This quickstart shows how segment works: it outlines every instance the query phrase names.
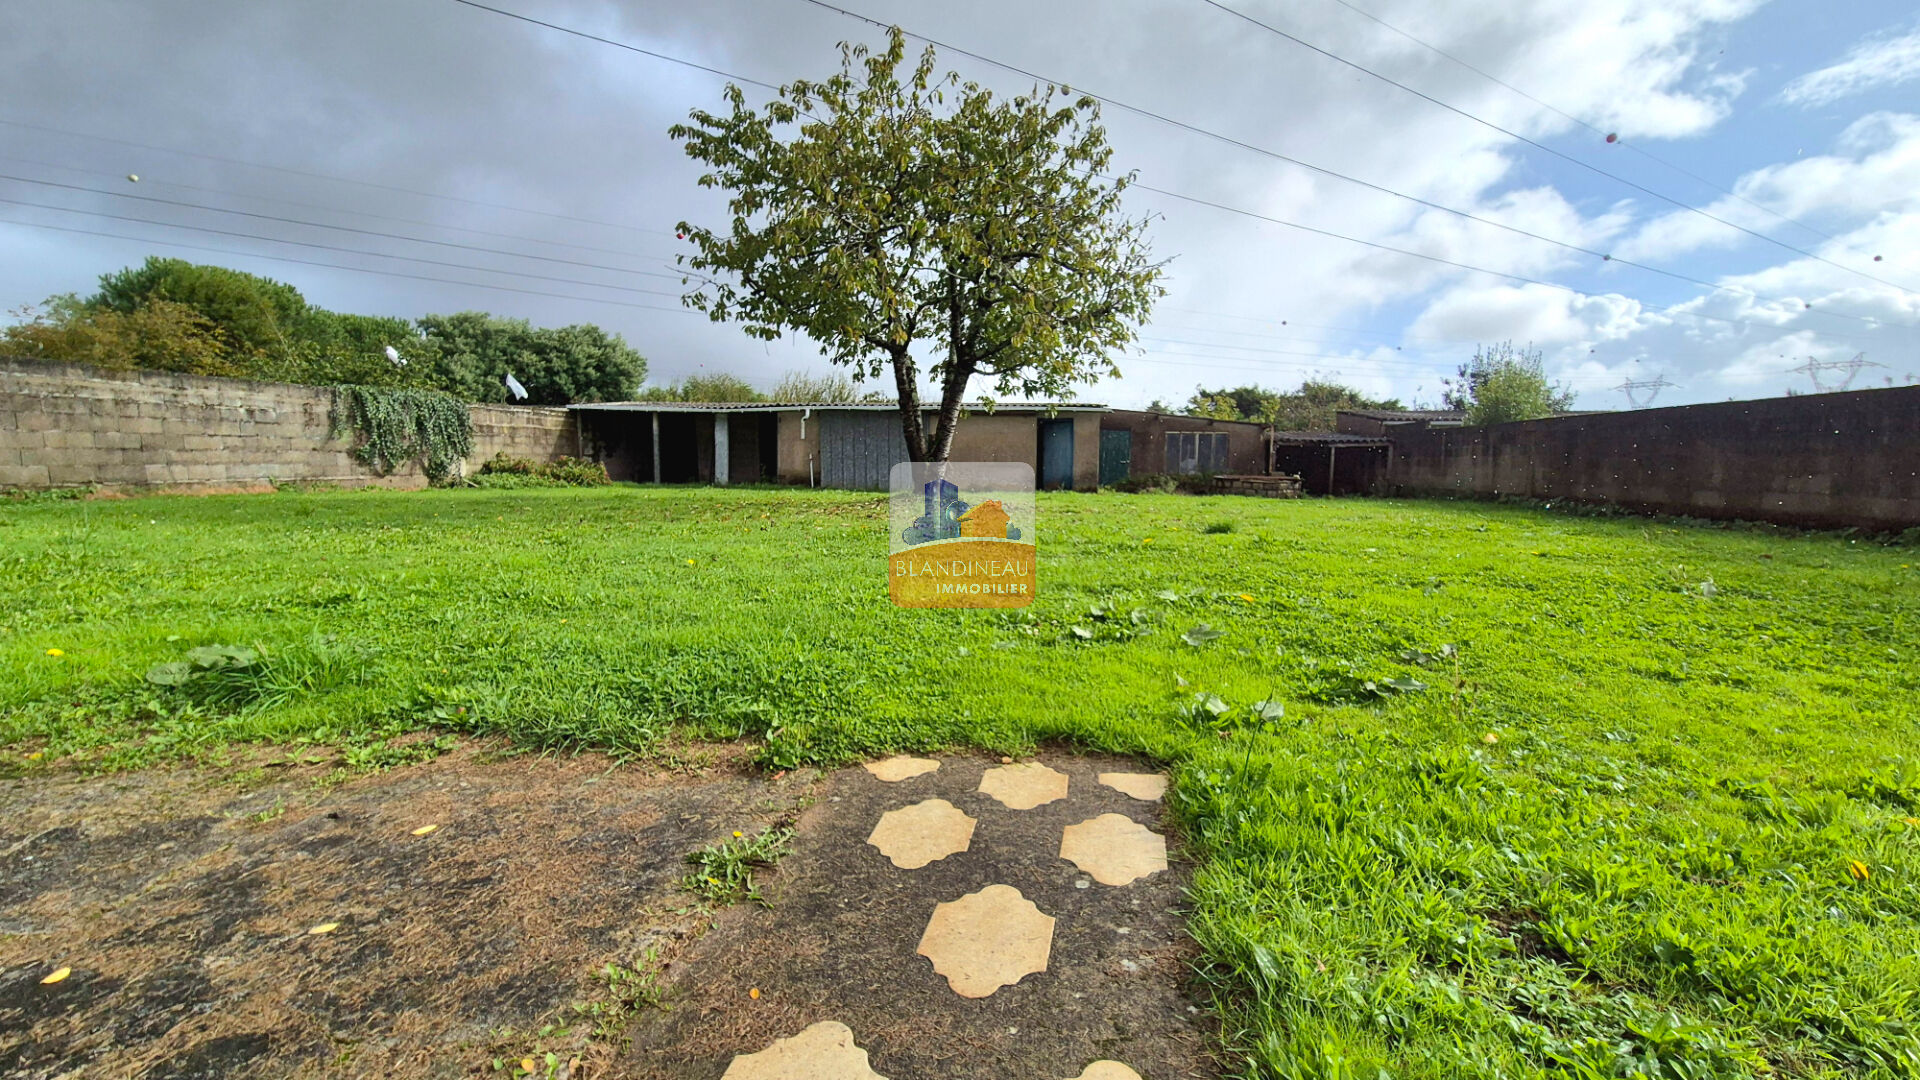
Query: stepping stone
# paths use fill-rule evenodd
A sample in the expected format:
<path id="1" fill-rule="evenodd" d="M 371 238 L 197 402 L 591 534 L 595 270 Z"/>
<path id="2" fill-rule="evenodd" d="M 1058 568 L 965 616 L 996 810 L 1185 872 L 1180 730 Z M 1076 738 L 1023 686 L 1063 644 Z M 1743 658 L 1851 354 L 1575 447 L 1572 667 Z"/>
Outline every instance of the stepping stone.
<path id="1" fill-rule="evenodd" d="M 995 884 L 959 899 L 937 905 L 916 951 L 931 960 L 935 972 L 946 977 L 953 992 L 965 998 L 985 998 L 1004 986 L 1013 985 L 1028 974 L 1047 970 L 1055 919 L 1043 913 L 1013 886 Z"/>
<path id="2" fill-rule="evenodd" d="M 983 773 L 978 789 L 1012 809 L 1024 810 L 1067 797 L 1069 779 L 1067 775 L 1035 762 L 998 766 Z"/>
<path id="3" fill-rule="evenodd" d="M 1122 886 L 1142 877 L 1167 869 L 1165 838 L 1121 814 L 1109 813 L 1064 828 L 1059 854 L 1101 883 L 1112 886 Z"/>
<path id="4" fill-rule="evenodd" d="M 777 1040 L 766 1049 L 756 1053 L 735 1056 L 723 1075 L 722 1080 L 886 1080 L 870 1068 L 868 1052 L 855 1046 L 850 1028 L 838 1022 L 824 1021 L 811 1025 L 795 1036 Z"/>
<path id="5" fill-rule="evenodd" d="M 1112 1060 L 1101 1060 L 1089 1064 L 1080 1076 L 1071 1080 L 1142 1080 L 1138 1073 L 1127 1065 Z"/>
<path id="6" fill-rule="evenodd" d="M 898 782 L 936 771 L 940 763 L 936 760 L 897 755 L 883 760 L 865 763 L 863 767 L 879 780 L 886 782 Z"/>
<path id="7" fill-rule="evenodd" d="M 950 855 L 967 851 L 977 821 L 943 799 L 936 798 L 884 813 L 867 840 L 900 869 L 918 869 Z"/>
<path id="8" fill-rule="evenodd" d="M 1120 773 L 1110 772 L 1098 774 L 1098 782 L 1133 798 L 1144 801 L 1159 801 L 1167 790 L 1168 780 L 1164 774 L 1152 773 Z"/>

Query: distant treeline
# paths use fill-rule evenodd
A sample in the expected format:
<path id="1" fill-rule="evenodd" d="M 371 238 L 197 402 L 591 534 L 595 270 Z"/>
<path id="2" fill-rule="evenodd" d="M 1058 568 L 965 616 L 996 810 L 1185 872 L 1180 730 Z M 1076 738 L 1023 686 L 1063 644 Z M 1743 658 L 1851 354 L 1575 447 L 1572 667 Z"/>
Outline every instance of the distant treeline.
<path id="1" fill-rule="evenodd" d="M 121 369 L 141 368 L 320 385 L 349 384 L 441 390 L 472 402 L 512 401 L 505 379 L 509 373 L 527 390 L 527 404 L 560 405 L 578 401 L 623 400 L 636 396 L 648 370 L 645 359 L 619 336 L 587 323 L 549 329 L 473 311 L 408 319 L 334 312 L 311 304 L 291 285 L 228 268 L 149 256 L 144 264 L 102 276 L 99 292 L 85 298 L 69 293 L 16 313 L 20 320 L 0 331 L 0 354 Z"/>

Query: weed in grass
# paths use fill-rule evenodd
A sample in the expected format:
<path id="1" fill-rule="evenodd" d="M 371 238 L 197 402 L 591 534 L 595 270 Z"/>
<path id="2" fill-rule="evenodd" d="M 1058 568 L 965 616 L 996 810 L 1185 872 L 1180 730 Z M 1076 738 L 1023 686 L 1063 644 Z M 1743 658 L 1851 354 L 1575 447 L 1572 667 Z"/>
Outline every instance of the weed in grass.
<path id="1" fill-rule="evenodd" d="M 1230 520 L 1208 522 L 1201 531 L 1207 535 L 1218 535 L 1232 533 L 1236 527 L 1234 522 Z"/>
<path id="2" fill-rule="evenodd" d="M 790 828 L 771 828 L 749 838 L 738 831 L 732 837 L 707 846 L 689 855 L 686 859 L 695 869 L 683 879 L 683 887 L 700 896 L 709 904 L 728 905 L 743 898 L 766 906 L 767 902 L 754 882 L 754 871 L 771 868 L 790 851 L 795 832 Z"/>
<path id="3" fill-rule="evenodd" d="M 317 634 L 300 645 L 276 653 L 260 648 L 212 644 L 188 649 L 184 659 L 160 662 L 148 668 L 145 680 L 199 706 L 216 711 L 235 712 L 247 709 L 267 710 L 285 705 L 298 698 L 337 689 L 361 676 L 369 659 L 365 650 L 340 645 L 331 638 Z"/>
<path id="4" fill-rule="evenodd" d="M 609 962 L 595 975 L 604 995 L 592 1001 L 575 1003 L 572 1007 L 575 1014 L 592 1025 L 591 1037 L 598 1041 L 612 1043 L 623 1040 L 626 1026 L 637 1012 L 660 1005 L 662 990 L 656 949 L 649 949 L 636 967 L 631 968 Z"/>

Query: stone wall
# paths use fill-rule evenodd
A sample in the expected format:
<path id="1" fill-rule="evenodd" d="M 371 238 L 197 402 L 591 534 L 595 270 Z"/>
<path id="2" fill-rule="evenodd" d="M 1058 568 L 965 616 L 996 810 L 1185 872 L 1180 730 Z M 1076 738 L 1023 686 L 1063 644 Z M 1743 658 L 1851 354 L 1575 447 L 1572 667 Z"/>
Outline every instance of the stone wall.
<path id="1" fill-rule="evenodd" d="M 1415 424 L 1391 429 L 1391 456 L 1374 489 L 1376 493 L 1503 496 L 1605 503 L 1640 511 L 1827 528 L 1844 526 L 1888 531 L 1920 526 L 1920 386 L 1560 417 L 1477 428 L 1415 430 Z"/>
<path id="2" fill-rule="evenodd" d="M 1222 475 L 1212 476 L 1207 489 L 1214 494 L 1226 494 L 1276 498 L 1297 498 L 1302 496 L 1302 483 L 1298 477 L 1283 475 Z"/>
<path id="3" fill-rule="evenodd" d="M 417 464 L 410 464 L 389 477 L 377 477 L 352 457 L 347 440 L 329 438 L 331 393 L 327 388 L 145 371 L 124 371 L 0 359 L 0 489 L 93 486 L 116 488 L 223 486 L 245 487 L 274 482 L 314 482 L 419 487 L 426 482 Z M 499 452 L 545 461 L 579 452 L 576 424 L 564 409 L 479 405 L 472 406 L 475 447 L 470 469 Z"/>

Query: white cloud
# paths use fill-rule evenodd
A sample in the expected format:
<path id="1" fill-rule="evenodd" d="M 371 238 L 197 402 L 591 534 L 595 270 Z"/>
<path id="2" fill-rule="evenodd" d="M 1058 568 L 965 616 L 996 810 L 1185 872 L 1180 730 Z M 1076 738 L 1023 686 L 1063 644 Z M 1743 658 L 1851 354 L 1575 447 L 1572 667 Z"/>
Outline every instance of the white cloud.
<path id="1" fill-rule="evenodd" d="M 1579 408 L 1604 408 L 1629 404 L 1615 389 L 1624 381 L 1664 377 L 1674 384 L 1660 403 L 1777 395 L 1791 389 L 1816 389 L 1806 374 L 1794 372 L 1809 359 L 1834 362 L 1862 353 L 1869 364 L 1853 385 L 1908 384 L 1920 376 L 1913 346 L 1920 341 L 1920 294 L 1866 280 L 1812 258 L 1799 258 L 1717 280 L 1735 291 L 1714 291 L 1663 309 L 1647 309 L 1618 294 L 1581 296 L 1539 287 L 1458 285 L 1435 298 L 1411 325 L 1408 341 L 1425 345 L 1465 336 L 1478 340 L 1531 340 L 1543 348 L 1548 372 L 1582 392 Z M 1816 250 L 1829 257 L 1861 250 L 1920 251 L 1920 211 L 1883 213 Z"/>
<path id="2" fill-rule="evenodd" d="M 722 207 L 664 129 L 693 107 L 717 108 L 721 80 L 479 12 L 376 3 L 348 22 L 289 7 L 209 0 L 187 21 L 156 19 L 140 0 L 72 0 L 29 15 L 15 35 L 0 35 L 0 96 L 51 125 L 646 227 L 654 237 L 186 160 L 129 160 L 124 149 L 44 136 L 19 150 L 118 176 L 137 165 L 156 179 L 324 203 L 342 214 L 380 213 L 525 234 L 531 241 L 633 247 L 633 267 L 654 267 L 677 219 L 711 220 Z M 1027 0 L 871 0 L 866 11 L 932 37 L 1418 196 L 1598 248 L 1632 227 L 1615 189 L 1551 188 L 1509 138 L 1188 0 L 1145 0 L 1124 18 L 1088 19 L 1088 5 L 1036 5 Z M 1316 368 L 1382 393 L 1429 395 L 1482 335 L 1461 293 L 1423 325 L 1421 343 L 1378 340 L 1400 313 L 1436 291 L 1490 283 L 1477 275 L 1139 192 L 1130 207 L 1166 213 L 1152 230 L 1156 252 L 1179 256 L 1161 323 L 1227 328 L 1275 337 L 1210 335 L 1289 353 L 1186 347 L 1161 351 L 1088 396 L 1124 404 L 1183 399 L 1200 380 L 1289 384 Z M 1729 112 L 1745 76 L 1713 68 L 1714 35 L 1761 6 L 1761 0 L 1544 0 L 1497 6 L 1473 0 L 1373 0 L 1370 11 L 1577 116 L 1633 136 L 1704 136 Z M 1143 182 L 1343 233 L 1532 276 L 1557 277 L 1573 266 L 1564 250 L 1467 222 L 1111 109 L 1106 114 L 1118 169 L 1139 168 Z M 726 370 L 764 384 L 812 357 L 806 342 L 761 343 L 690 316 L 283 267 L 252 265 L 291 279 L 327 306 L 408 314 L 473 305 L 548 323 L 592 319 L 621 332 L 651 357 L 656 378 Z M 718 0 L 696 5 L 617 5 L 545 0 L 536 15 L 770 81 L 830 73 L 838 39 L 878 41 L 877 31 L 809 6 Z M 1255 16 L 1533 139 L 1568 133 L 1571 122 L 1336 5 L 1239 0 Z M 0 305 L 86 284 L 141 248 L 81 240 L 32 248 L 0 233 Z M 1625 298 L 1542 297 L 1537 315 L 1523 290 L 1486 295 L 1541 340 L 1579 349 L 1578 333 L 1615 334 Z M 1026 90 L 1031 81 L 946 52 L 939 61 L 1006 93 Z M 1292 321 L 1287 327 L 1173 313 L 1176 307 Z M 74 27 L 135 26 L 104 44 Z"/>
<path id="3" fill-rule="evenodd" d="M 1920 78 L 1920 27 L 1903 34 L 1879 34 L 1859 42 L 1838 63 L 1801 75 L 1781 90 L 1780 99 L 1787 104 L 1808 107 L 1820 106 L 1878 88 L 1897 85 Z"/>
<path id="4" fill-rule="evenodd" d="M 1731 188 L 1739 197 L 1724 197 L 1704 208 L 1714 216 L 1803 246 L 1813 235 L 1781 221 L 1777 214 L 1811 223 L 1856 224 L 1869 214 L 1920 212 L 1920 116 L 1880 112 L 1855 120 L 1835 139 L 1836 152 L 1763 167 L 1741 176 Z M 1748 235 L 1683 209 L 1650 220 L 1612 252 L 1617 256 L 1638 261 L 1660 261 L 1702 250 L 1729 248 L 1752 241 Z M 1828 256 L 1884 275 L 1885 263 L 1904 253 L 1895 248 L 1843 248 Z M 1871 258 L 1882 254 L 1882 266 L 1875 270 Z"/>
<path id="5" fill-rule="evenodd" d="M 1619 295 L 1581 295 L 1536 285 L 1508 286 L 1461 285 L 1438 297 L 1414 322 L 1406 333 L 1409 341 L 1421 344 L 1469 340 L 1479 342 L 1510 340 L 1546 348 L 1624 338 L 1645 324 L 1639 302 Z"/>

